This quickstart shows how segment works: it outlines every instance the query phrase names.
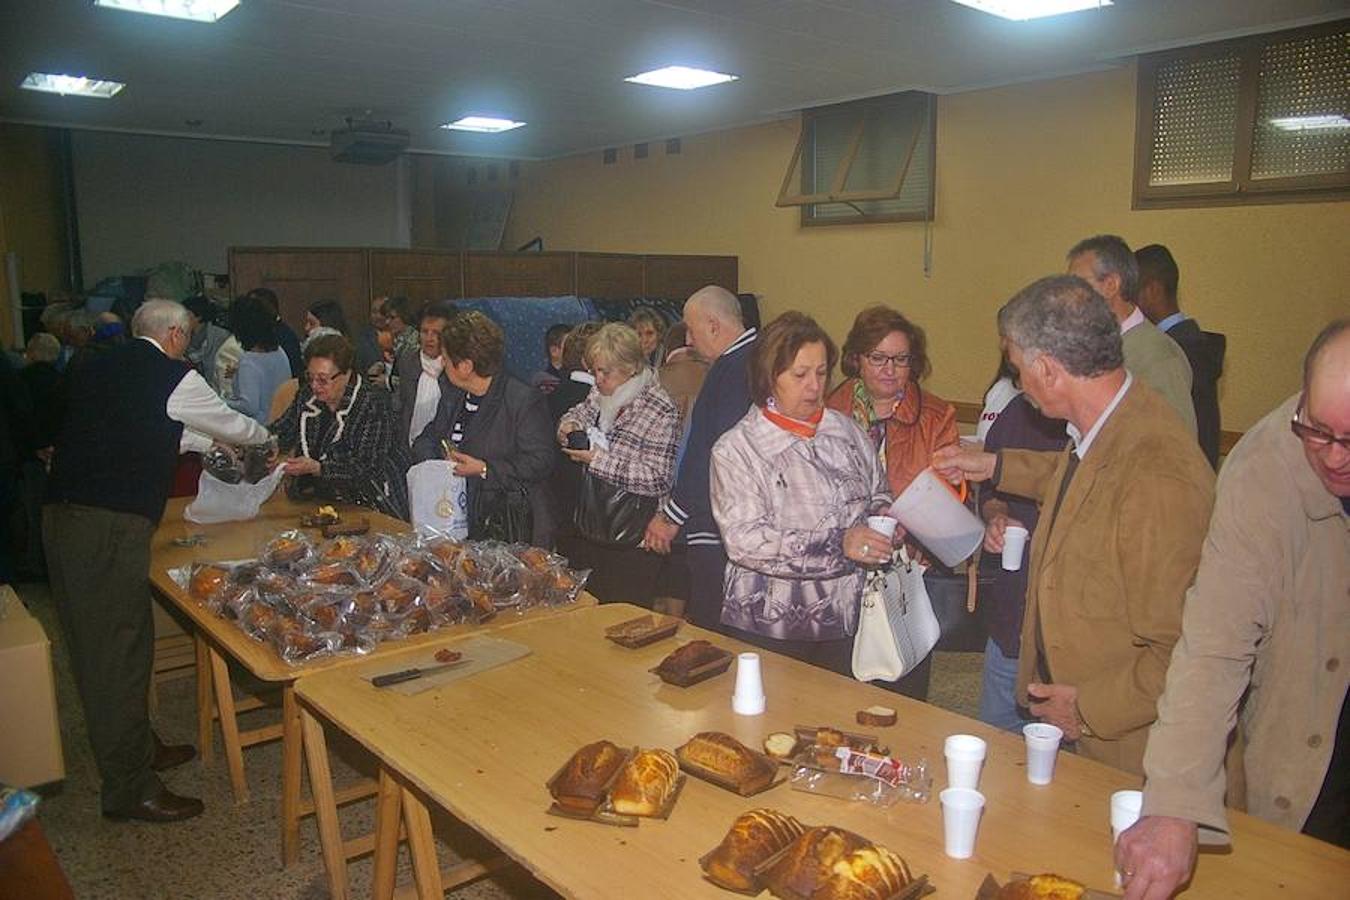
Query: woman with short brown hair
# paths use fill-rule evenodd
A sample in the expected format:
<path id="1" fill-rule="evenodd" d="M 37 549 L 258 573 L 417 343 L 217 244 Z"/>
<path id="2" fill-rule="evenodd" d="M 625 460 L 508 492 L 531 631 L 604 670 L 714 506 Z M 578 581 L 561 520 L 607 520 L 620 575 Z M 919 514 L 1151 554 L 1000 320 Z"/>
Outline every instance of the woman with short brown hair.
<path id="1" fill-rule="evenodd" d="M 953 406 L 940 398 L 922 390 L 920 383 L 931 371 L 924 331 L 897 311 L 881 304 L 860 311 L 846 339 L 841 369 L 848 378 L 833 391 L 826 402 L 829 407 L 850 416 L 866 434 L 885 471 L 891 496 L 899 496 L 928 464 L 935 449 L 959 442 Z M 931 671 L 931 654 L 901 679 L 882 686 L 917 699 L 926 699 Z"/>
<path id="2" fill-rule="evenodd" d="M 711 465 L 711 504 L 729 556 L 721 623 L 738 630 L 738 638 L 848 676 L 851 670 L 852 635 L 856 632 L 865 570 L 891 559 L 891 539 L 866 527 L 865 517 L 885 509 L 890 501 L 881 464 L 866 438 L 845 415 L 824 407 L 825 392 L 836 352 L 832 341 L 812 318 L 790 311 L 769 324 L 760 335 L 749 360 L 750 390 L 754 405 L 742 420 L 715 443 Z"/>
<path id="3" fill-rule="evenodd" d="M 442 393 L 435 416 L 412 444 L 413 462 L 449 458 L 456 474 L 468 479 L 469 535 L 473 539 L 494 538 L 551 547 L 555 535 L 552 507 L 543 484 L 553 469 L 556 457 L 545 396 L 502 370 L 505 341 L 501 327 L 478 311 L 462 311 L 446 322 L 441 332 L 442 371 L 457 390 Z"/>
<path id="4" fill-rule="evenodd" d="M 868 435 L 885 468 L 891 493 L 897 497 L 928 464 L 934 450 L 958 442 L 954 406 L 933 394 L 923 391 L 919 383 L 931 372 L 924 330 L 891 308 L 879 304 L 860 311 L 846 339 L 840 368 L 847 378 L 829 395 L 826 406 L 849 415 Z"/>

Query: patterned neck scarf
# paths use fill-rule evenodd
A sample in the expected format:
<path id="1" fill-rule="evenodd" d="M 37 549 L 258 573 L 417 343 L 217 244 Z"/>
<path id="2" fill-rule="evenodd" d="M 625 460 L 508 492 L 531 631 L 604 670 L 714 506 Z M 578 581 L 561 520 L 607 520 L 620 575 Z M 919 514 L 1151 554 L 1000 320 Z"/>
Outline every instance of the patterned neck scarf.
<path id="1" fill-rule="evenodd" d="M 867 433 L 884 469 L 886 463 L 885 454 L 885 442 L 886 428 L 890 417 L 880 418 L 876 416 L 873 401 L 861 378 L 856 378 L 853 384 L 851 410 L 854 421 Z M 904 396 L 903 391 L 895 402 L 897 406 Z"/>
<path id="2" fill-rule="evenodd" d="M 766 419 L 778 427 L 799 437 L 810 439 L 814 437 L 823 418 L 824 411 L 823 407 L 815 411 L 810 418 L 803 420 L 795 419 L 768 407 L 763 407 L 762 412 Z"/>

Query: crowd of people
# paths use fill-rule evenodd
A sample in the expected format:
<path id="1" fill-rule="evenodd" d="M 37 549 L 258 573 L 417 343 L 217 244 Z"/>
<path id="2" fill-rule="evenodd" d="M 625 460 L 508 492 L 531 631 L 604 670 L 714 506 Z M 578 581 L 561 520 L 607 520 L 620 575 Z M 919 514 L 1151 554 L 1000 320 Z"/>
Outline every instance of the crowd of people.
<path id="1" fill-rule="evenodd" d="M 889 536 L 866 525 L 926 469 L 971 486 L 970 503 L 986 525 L 977 604 L 987 632 L 980 718 L 1011 731 L 1037 719 L 1059 726 L 1078 753 L 1147 777 L 1144 817 L 1118 848 L 1128 897 L 1163 896 L 1187 878 L 1198 839 L 1225 830 L 1225 803 L 1346 846 L 1349 796 L 1345 705 L 1350 649 L 1350 320 L 1333 321 L 1309 349 L 1300 392 L 1261 420 L 1227 457 L 1217 482 L 1222 341 L 1179 311 L 1177 262 L 1160 244 L 1132 251 L 1121 238 L 1104 234 L 1073 245 L 1061 273 L 1027 285 L 997 311 L 1000 361 L 973 444 L 960 442 L 954 407 L 923 385 L 933 368 L 924 329 L 891 305 L 862 309 L 840 344 L 806 313 L 785 311 L 760 330 L 746 325 L 738 298 L 718 286 L 694 292 L 675 324 L 644 308 L 629 321 L 551 327 L 545 337 L 548 367 L 527 381 L 505 370 L 507 335 L 490 317 L 440 301 L 420 309 L 402 297 L 379 300 L 355 332 L 332 300 L 308 306 L 303 340 L 280 321 L 275 295 L 261 289 L 234 300 L 225 329 L 201 302 L 149 301 L 135 313 L 131 340 L 80 319 L 30 341 L 27 365 L 5 377 L 33 394 L 61 394 L 61 404 L 29 403 L 27 427 L 10 427 L 16 483 L 48 477 L 46 555 L 63 620 L 84 661 L 76 674 L 86 709 L 124 709 L 91 726 L 109 814 L 171 821 L 199 810 L 152 778 L 157 745 L 144 714 L 146 541 L 162 511 L 178 449 L 276 440 L 292 496 L 358 503 L 407 519 L 409 465 L 443 459 L 467 482 L 469 535 L 554 547 L 591 573 L 589 588 L 601 601 L 661 605 L 704 627 L 848 676 L 866 573 L 889 563 L 899 543 L 922 559 L 926 549 L 903 530 Z M 124 585 L 127 601 L 89 614 L 79 597 L 93 578 Z M 1013 572 L 998 564 L 1007 527 L 1031 531 L 1028 564 Z M 923 700 L 932 674 L 927 661 L 885 687 Z M 92 632 L 121 626 L 135 641 L 100 651 Z M 134 657 L 134 678 L 116 671 Z"/>

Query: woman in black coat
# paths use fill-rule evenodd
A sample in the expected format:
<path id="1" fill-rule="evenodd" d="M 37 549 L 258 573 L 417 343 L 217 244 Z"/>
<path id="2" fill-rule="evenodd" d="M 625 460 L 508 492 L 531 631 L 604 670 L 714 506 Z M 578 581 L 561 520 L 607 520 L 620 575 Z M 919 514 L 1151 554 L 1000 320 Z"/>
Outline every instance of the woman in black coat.
<path id="1" fill-rule="evenodd" d="M 287 493 L 296 498 L 352 502 L 405 520 L 409 519 L 406 482 L 407 455 L 405 449 L 395 438 L 396 427 L 388 393 L 353 371 L 354 349 L 342 335 L 323 335 L 311 341 L 305 350 L 305 379 L 289 409 L 271 425 L 281 451 L 290 456 L 283 464 L 293 480 Z"/>
<path id="2" fill-rule="evenodd" d="M 553 546 L 555 522 L 545 485 L 558 457 L 545 395 L 501 371 L 505 339 L 499 326 L 478 311 L 461 312 L 445 324 L 441 334 L 442 369 L 456 390 L 443 393 L 435 417 L 412 444 L 413 463 L 434 459 L 449 459 L 456 474 L 467 478 L 470 538 L 505 537 L 489 532 L 487 518 L 513 502 L 524 499 L 531 514 L 531 533 L 509 537 L 547 548 Z"/>

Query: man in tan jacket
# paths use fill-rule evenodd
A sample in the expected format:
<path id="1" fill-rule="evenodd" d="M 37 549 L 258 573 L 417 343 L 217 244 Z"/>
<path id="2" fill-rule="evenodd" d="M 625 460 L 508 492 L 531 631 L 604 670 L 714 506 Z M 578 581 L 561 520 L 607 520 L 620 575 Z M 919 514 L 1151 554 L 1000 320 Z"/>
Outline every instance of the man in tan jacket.
<path id="1" fill-rule="evenodd" d="M 1072 275 L 1044 278 L 1021 291 L 999 313 L 1000 330 L 1025 392 L 1049 416 L 1067 420 L 1072 447 L 1059 452 L 1005 450 L 998 455 L 956 448 L 937 451 L 933 462 L 944 476 L 994 481 L 1000 490 L 1040 501 L 1043 513 L 1032 543 L 1016 696 L 1028 699 L 1032 714 L 1063 729 L 1084 756 L 1140 774 L 1148 728 L 1153 721 L 1173 646 L 1179 635 L 1183 596 L 1194 575 L 1213 498 L 1213 473 L 1189 430 L 1156 392 L 1124 370 L 1119 328 L 1105 300 L 1085 281 Z"/>
<path id="2" fill-rule="evenodd" d="M 1285 401 L 1245 434 L 1223 465 L 1214 512 L 1196 580 L 1187 597 L 1182 636 L 1176 646 L 1145 757 L 1144 818 L 1122 835 L 1115 855 L 1130 898 L 1167 898 L 1190 877 L 1198 840 L 1226 842 L 1224 758 L 1228 735 L 1237 728 L 1242 739 L 1247 811 L 1272 822 L 1345 846 L 1350 842 L 1350 745 L 1345 701 L 1350 680 L 1350 318 L 1330 324 L 1314 342 L 1305 361 L 1303 392 Z"/>

